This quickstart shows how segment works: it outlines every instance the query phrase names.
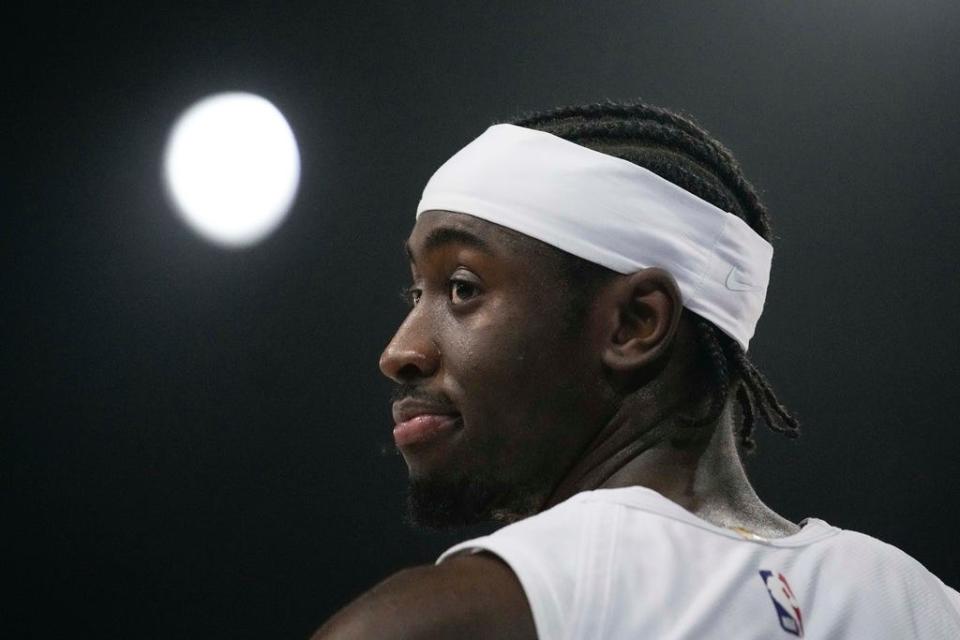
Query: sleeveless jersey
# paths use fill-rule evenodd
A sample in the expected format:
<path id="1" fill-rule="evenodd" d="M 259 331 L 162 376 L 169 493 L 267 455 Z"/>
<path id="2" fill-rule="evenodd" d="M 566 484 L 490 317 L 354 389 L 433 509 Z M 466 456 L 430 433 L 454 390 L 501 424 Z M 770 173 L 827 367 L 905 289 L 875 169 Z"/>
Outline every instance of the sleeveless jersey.
<path id="1" fill-rule="evenodd" d="M 501 558 L 516 574 L 526 594 L 540 640 L 589 640 L 654 638 L 659 640 L 702 639 L 773 640 L 809 639 L 931 640 L 960 639 L 960 596 L 907 554 L 870 536 L 833 527 L 819 519 L 806 519 L 797 535 L 768 540 L 712 525 L 648 488 L 630 487 L 583 492 L 544 512 L 501 529 L 491 535 L 463 542 L 444 552 L 438 563 L 457 553 L 489 552 Z"/>

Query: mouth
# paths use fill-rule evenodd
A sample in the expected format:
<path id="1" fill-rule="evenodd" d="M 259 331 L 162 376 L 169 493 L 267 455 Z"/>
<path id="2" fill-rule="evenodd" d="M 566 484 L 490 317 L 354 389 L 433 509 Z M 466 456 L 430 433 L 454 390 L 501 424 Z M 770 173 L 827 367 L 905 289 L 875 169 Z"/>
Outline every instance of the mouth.
<path id="1" fill-rule="evenodd" d="M 402 449 L 425 444 L 451 432 L 458 428 L 462 422 L 460 414 L 423 413 L 397 423 L 393 430 L 393 435 L 396 446 Z"/>

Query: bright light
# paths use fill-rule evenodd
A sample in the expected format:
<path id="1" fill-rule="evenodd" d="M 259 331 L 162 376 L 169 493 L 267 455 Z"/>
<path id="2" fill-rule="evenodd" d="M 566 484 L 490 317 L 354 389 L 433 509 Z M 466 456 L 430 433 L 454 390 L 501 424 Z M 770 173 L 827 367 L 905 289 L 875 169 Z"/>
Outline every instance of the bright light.
<path id="1" fill-rule="evenodd" d="M 241 247 L 256 243 L 275 229 L 287 214 L 296 194 L 300 176 L 300 158 L 295 137 L 285 118 L 275 106 L 263 98 L 249 93 L 222 93 L 205 98 L 187 109 L 172 128 L 165 151 L 164 172 L 168 192 L 182 218 L 203 237 L 222 246 Z"/>

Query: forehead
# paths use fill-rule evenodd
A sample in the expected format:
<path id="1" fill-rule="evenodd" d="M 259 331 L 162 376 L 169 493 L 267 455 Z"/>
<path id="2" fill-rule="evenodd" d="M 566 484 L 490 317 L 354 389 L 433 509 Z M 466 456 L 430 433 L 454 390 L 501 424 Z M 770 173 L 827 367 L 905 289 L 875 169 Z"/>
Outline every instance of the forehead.
<path id="1" fill-rule="evenodd" d="M 411 260 L 416 262 L 419 257 L 446 246 L 455 245 L 467 246 L 493 257 L 505 257 L 509 255 L 524 254 L 537 251 L 537 247 L 533 246 L 537 241 L 511 230 L 468 214 L 437 210 L 421 213 L 406 243 L 406 251 Z"/>

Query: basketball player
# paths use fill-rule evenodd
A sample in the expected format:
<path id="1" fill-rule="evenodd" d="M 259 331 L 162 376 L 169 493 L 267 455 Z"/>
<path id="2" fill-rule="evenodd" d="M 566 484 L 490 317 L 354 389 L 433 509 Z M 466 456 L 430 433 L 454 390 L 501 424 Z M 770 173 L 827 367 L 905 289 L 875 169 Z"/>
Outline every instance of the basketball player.
<path id="1" fill-rule="evenodd" d="M 754 447 L 753 430 L 758 421 L 792 438 L 799 426 L 746 354 L 764 303 L 772 255 L 767 212 L 729 152 L 689 120 L 665 110 L 638 104 L 604 104 L 561 109 L 492 127 L 446 162 L 427 183 L 407 245 L 412 272 L 411 310 L 381 357 L 381 370 L 396 382 L 394 439 L 409 468 L 411 514 L 427 526 L 452 526 L 494 519 L 508 524 L 494 534 L 457 545 L 442 555 L 436 565 L 402 570 L 350 604 L 317 632 L 315 639 L 538 638 L 542 640 L 624 638 L 858 638 L 960 638 L 960 596 L 907 555 L 866 535 L 839 529 L 815 518 L 793 523 L 764 505 L 747 480 L 741 458 Z"/>

